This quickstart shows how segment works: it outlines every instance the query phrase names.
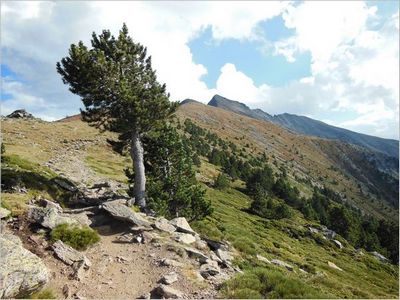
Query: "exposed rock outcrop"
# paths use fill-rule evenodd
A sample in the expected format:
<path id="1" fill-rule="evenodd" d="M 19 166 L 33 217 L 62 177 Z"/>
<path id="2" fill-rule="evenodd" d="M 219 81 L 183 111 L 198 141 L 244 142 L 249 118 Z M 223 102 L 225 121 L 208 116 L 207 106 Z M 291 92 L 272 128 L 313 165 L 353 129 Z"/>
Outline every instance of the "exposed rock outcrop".
<path id="1" fill-rule="evenodd" d="M 8 115 L 7 114 L 7 118 L 11 118 L 26 119 L 32 119 L 34 118 L 32 114 L 28 113 L 25 109 L 18 109 L 20 110 L 15 110 L 15 111 Z"/>
<path id="2" fill-rule="evenodd" d="M 4 234 L 0 236 L 0 298 L 8 298 L 25 297 L 39 289 L 49 281 L 50 275 L 46 267 L 40 258 L 23 247 L 19 238 L 13 235 Z"/>

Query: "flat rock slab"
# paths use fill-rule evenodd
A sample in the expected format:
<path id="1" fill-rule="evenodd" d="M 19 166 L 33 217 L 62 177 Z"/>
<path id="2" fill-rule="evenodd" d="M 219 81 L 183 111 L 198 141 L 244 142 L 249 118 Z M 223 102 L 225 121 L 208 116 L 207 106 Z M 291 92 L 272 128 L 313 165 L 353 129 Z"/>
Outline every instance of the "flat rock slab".
<path id="1" fill-rule="evenodd" d="M 148 227 L 152 226 L 150 225 L 152 224 L 139 214 L 134 212 L 132 209 L 127 206 L 123 204 L 118 200 L 114 200 L 116 201 L 111 201 L 103 203 L 101 207 L 110 214 L 117 219 L 135 224 L 135 225 Z"/>
<path id="2" fill-rule="evenodd" d="M 151 293 L 151 298 L 155 298 L 162 299 L 162 298 L 167 299 L 181 299 L 185 296 L 184 295 L 182 292 L 175 289 L 171 287 L 161 284 L 155 288 Z"/>
<path id="3" fill-rule="evenodd" d="M 57 240 L 52 246 L 52 248 L 58 258 L 66 264 L 69 265 L 73 265 L 74 263 L 78 263 L 82 261 L 86 261 L 87 263 L 85 264 L 90 265 L 90 263 L 84 254 L 63 243 L 61 240 Z"/>
<path id="4" fill-rule="evenodd" d="M 334 269 L 341 271 L 344 271 L 342 269 L 332 262 L 328 261 L 328 266 Z"/>
<path id="5" fill-rule="evenodd" d="M 38 290 L 48 282 L 50 278 L 50 273 L 39 257 L 22 247 L 22 244 L 18 237 L 11 235 L 0 235 L 0 298 L 10 298 L 23 297 Z"/>
<path id="6" fill-rule="evenodd" d="M 194 230 L 192 229 L 187 221 L 184 217 L 179 217 L 171 220 L 170 223 L 171 224 L 176 227 L 177 231 L 194 235 L 196 234 Z"/>
<path id="7" fill-rule="evenodd" d="M 256 256 L 259 261 L 266 263 L 271 264 L 271 261 L 266 258 L 265 257 L 258 254 L 256 255 L 258 256 Z"/>
<path id="8" fill-rule="evenodd" d="M 210 259 L 209 257 L 196 249 L 189 247 L 184 247 L 185 251 L 187 252 L 189 256 L 197 259 L 202 263 L 208 261 L 206 260 Z"/>
<path id="9" fill-rule="evenodd" d="M 279 266 L 284 267 L 290 271 L 293 271 L 294 267 L 289 264 L 280 260 L 276 259 L 272 259 L 271 262 L 271 263 Z"/>
<path id="10" fill-rule="evenodd" d="M 185 244 L 191 244 L 195 242 L 196 240 L 196 238 L 192 235 L 187 233 L 183 233 L 175 232 L 173 236 L 173 237 L 177 242 Z"/>
<path id="11" fill-rule="evenodd" d="M 161 281 L 163 284 L 170 285 L 175 282 L 178 281 L 178 276 L 176 272 L 171 272 L 169 273 L 164 275 L 161 279 Z"/>
<path id="12" fill-rule="evenodd" d="M 163 218 L 159 218 L 161 219 L 157 219 L 154 224 L 155 228 L 159 229 L 158 230 L 166 232 L 171 233 L 176 231 L 176 227 L 171 224 L 170 223 L 167 219 Z"/>
<path id="13" fill-rule="evenodd" d="M 52 229 L 59 225 L 64 224 L 78 225 L 80 223 L 75 219 L 71 218 L 68 216 L 60 214 L 57 208 L 51 207 L 45 207 L 47 208 L 32 206 L 28 212 L 28 218 L 30 222 L 37 223 L 46 228 Z"/>

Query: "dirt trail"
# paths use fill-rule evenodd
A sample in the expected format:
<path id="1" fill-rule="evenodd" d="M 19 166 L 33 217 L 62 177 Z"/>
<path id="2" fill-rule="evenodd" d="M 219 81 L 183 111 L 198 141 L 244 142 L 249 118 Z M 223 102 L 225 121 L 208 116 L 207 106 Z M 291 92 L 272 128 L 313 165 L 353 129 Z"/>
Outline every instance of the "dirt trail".
<path id="1" fill-rule="evenodd" d="M 165 245 L 118 243 L 119 233 L 106 234 L 102 233 L 101 242 L 92 248 L 86 251 L 85 255 L 90 259 L 92 265 L 81 281 L 71 279 L 72 268 L 64 264 L 53 256 L 45 256 L 44 262 L 52 272 L 52 279 L 49 286 L 57 293 L 58 298 L 66 297 L 63 293 L 64 286 L 68 286 L 70 295 L 93 299 L 118 299 L 137 298 L 144 294 L 148 293 L 157 285 L 162 276 L 172 271 L 178 272 L 179 280 L 170 286 L 183 292 L 187 298 L 206 298 L 215 297 L 215 290 L 195 276 L 193 266 L 189 263 L 185 263 L 183 268 L 160 266 L 159 261 L 163 258 L 171 258 L 184 263 L 188 258 L 182 258 L 175 253 L 167 250 Z"/>

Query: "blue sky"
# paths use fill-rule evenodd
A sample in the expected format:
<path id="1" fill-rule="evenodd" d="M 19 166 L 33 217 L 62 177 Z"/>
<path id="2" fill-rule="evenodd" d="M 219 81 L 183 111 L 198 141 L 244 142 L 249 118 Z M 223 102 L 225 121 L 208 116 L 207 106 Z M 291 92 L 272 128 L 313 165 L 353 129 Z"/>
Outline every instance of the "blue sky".
<path id="1" fill-rule="evenodd" d="M 165 82 L 173 100 L 193 98 L 206 104 L 215 93 L 243 102 L 253 108 L 260 108 L 272 114 L 289 113 L 304 115 L 356 131 L 391 138 L 398 138 L 399 106 L 399 45 L 399 1 L 338 1 L 278 2 L 274 1 L 194 2 L 106 2 L 37 2 L 1 2 L 2 66 L 2 97 L 1 102 L 2 114 L 9 114 L 13 109 L 24 108 L 45 120 L 53 120 L 77 113 L 81 105 L 80 99 L 68 91 L 55 70 L 55 63 L 66 55 L 70 44 L 82 40 L 88 44 L 92 30 L 98 32 L 106 28 L 116 34 L 125 21 L 134 39 L 147 46 L 160 81 Z"/>
<path id="2" fill-rule="evenodd" d="M 209 26 L 196 38 L 188 43 L 193 55 L 194 61 L 207 67 L 208 73 L 202 78 L 209 88 L 215 88 L 217 80 L 220 74 L 221 67 L 228 63 L 234 63 L 238 69 L 251 77 L 257 85 L 264 83 L 273 86 L 280 86 L 297 79 L 311 75 L 310 68 L 310 63 L 311 57 L 309 53 L 303 53 L 299 55 L 294 63 L 290 63 L 282 56 L 273 55 L 261 49 L 265 46 L 265 41 L 256 40 L 252 41 L 242 41 L 235 39 L 230 39 L 219 41 L 214 41 L 212 37 L 212 31 Z M 257 30 L 261 31 L 266 40 L 272 42 L 289 37 L 294 32 L 285 27 L 281 16 L 277 16 L 269 20 L 261 22 L 258 26 Z"/>

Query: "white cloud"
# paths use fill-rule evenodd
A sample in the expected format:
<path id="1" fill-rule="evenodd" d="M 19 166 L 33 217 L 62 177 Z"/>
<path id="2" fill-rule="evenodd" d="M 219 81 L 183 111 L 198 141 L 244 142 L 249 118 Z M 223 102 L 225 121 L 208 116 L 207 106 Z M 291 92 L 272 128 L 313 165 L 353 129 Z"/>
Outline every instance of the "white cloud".
<path id="1" fill-rule="evenodd" d="M 369 28 L 368 23 L 379 20 L 379 11 L 363 2 L 322 2 L 310 1 L 299 3 L 263 1 L 247 2 L 141 2 L 137 1 L 127 2 L 20 2 L 2 1 L 1 7 L 2 62 L 10 67 L 20 81 L 9 79 L 8 86 L 2 86 L 13 98 L 2 103 L 3 112 L 22 107 L 47 117 L 60 117 L 75 113 L 81 104 L 78 98 L 70 93 L 55 70 L 55 63 L 66 55 L 70 44 L 82 40 L 88 44 L 93 30 L 98 32 L 106 28 L 116 34 L 125 21 L 134 39 L 147 46 L 160 81 L 165 82 L 173 100 L 191 98 L 207 102 L 214 93 L 245 102 L 254 108 L 259 107 L 270 113 L 286 112 L 309 115 L 315 118 L 332 112 L 330 119 L 334 120 L 334 115 L 346 112 L 356 113 L 358 118 L 338 123 L 351 129 L 389 137 L 398 137 L 399 59 L 398 41 L 399 27 L 399 16 L 398 12 L 385 22 L 381 28 Z M 206 28 L 211 28 L 213 39 L 217 41 L 224 39 L 257 40 L 269 43 L 269 51 L 276 55 L 283 55 L 290 62 L 294 62 L 299 53 L 307 52 L 311 54 L 311 76 L 292 82 L 280 87 L 271 87 L 266 84 L 256 85 L 252 79 L 236 67 L 233 62 L 222 67 L 215 89 L 209 89 L 201 78 L 208 73 L 205 66 L 194 62 L 188 42 L 200 34 Z M 257 30 L 257 25 L 260 21 L 272 18 L 281 14 L 287 27 L 294 30 L 295 34 L 272 45 Z M 369 107 L 379 107 L 375 117 Z M 19 82 L 18 88 L 11 86 Z"/>
<path id="2" fill-rule="evenodd" d="M 254 83 L 253 80 L 242 72 L 238 71 L 234 65 L 230 63 L 226 63 L 221 69 L 221 74 L 218 79 L 216 85 L 217 93 L 231 99 L 246 99 L 246 103 L 249 104 L 260 103 L 258 102 L 264 101 L 269 88 L 266 84 L 257 87 Z"/>
<path id="3" fill-rule="evenodd" d="M 2 2 L 2 33 L 2 43 L 3 63 L 7 65 L 23 80 L 30 83 L 20 87 L 26 95 L 43 99 L 59 109 L 57 115 L 70 114 L 77 110 L 80 105 L 79 99 L 67 91 L 67 87 L 63 86 L 60 78 L 55 69 L 55 63 L 65 56 L 71 43 L 76 43 L 81 40 L 88 44 L 92 31 L 99 32 L 103 29 L 110 29 L 115 35 L 125 21 L 134 39 L 147 46 L 160 81 L 165 82 L 173 100 L 181 100 L 188 97 L 205 101 L 211 98 L 215 91 L 208 89 L 201 77 L 208 73 L 204 65 L 194 63 L 188 42 L 207 27 L 211 27 L 213 38 L 220 40 L 228 38 L 245 39 L 254 39 L 254 27 L 260 21 L 279 15 L 288 3 L 270 2 L 236 2 L 232 3 L 222 2 L 141 2 L 137 1 L 105 2 Z M 8 102 L 3 104 L 3 109 L 10 109 L 16 106 Z M 25 104 L 27 109 L 34 110 L 36 105 Z M 56 111 L 43 108 L 48 116 Z"/>
<path id="4" fill-rule="evenodd" d="M 308 1 L 289 7 L 283 15 L 287 27 L 295 30 L 295 35 L 276 42 L 273 51 L 274 55 L 282 55 L 290 62 L 294 62 L 298 53 L 307 52 L 311 53 L 311 76 L 292 82 L 280 87 L 270 87 L 266 90 L 265 85 L 257 87 L 247 75 L 236 71 L 233 65 L 229 66 L 229 72 L 223 69 L 218 82 L 222 81 L 224 85 L 217 85 L 218 93 L 231 95 L 236 100 L 246 100 L 254 107 L 260 107 L 273 114 L 286 112 L 307 115 L 320 119 L 325 115 L 331 114 L 332 118 L 343 119 L 338 116 L 343 113 L 357 118 L 335 123 L 337 125 L 361 132 L 387 137 L 398 138 L 399 106 L 399 47 L 398 43 L 399 33 L 399 16 L 398 12 L 376 29 L 370 29 L 368 24 L 378 19 L 376 7 L 369 7 L 361 1 L 326 2 Z"/>

